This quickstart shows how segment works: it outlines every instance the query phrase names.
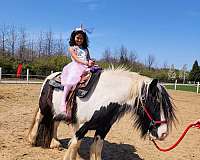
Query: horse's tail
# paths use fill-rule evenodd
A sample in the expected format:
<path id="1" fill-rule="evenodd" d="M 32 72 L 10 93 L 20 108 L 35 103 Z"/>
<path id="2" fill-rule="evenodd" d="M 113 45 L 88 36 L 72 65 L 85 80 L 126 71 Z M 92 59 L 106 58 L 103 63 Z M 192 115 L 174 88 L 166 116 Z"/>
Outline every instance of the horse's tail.
<path id="1" fill-rule="evenodd" d="M 35 123 L 36 123 L 36 117 L 39 110 L 39 108 L 38 106 L 34 114 L 33 119 L 28 132 L 28 134 L 29 136 L 31 132 Z"/>
<path id="2" fill-rule="evenodd" d="M 35 143 L 35 146 L 40 146 L 45 148 L 49 148 L 51 143 L 51 141 L 53 137 L 53 116 L 49 115 L 51 114 L 48 114 L 44 115 L 44 116 L 42 120 L 40 124 L 39 122 L 38 130 Z"/>
<path id="3" fill-rule="evenodd" d="M 41 121 L 38 125 L 38 129 L 36 137 L 35 146 L 41 146 L 45 148 L 49 148 L 50 146 L 51 141 L 53 137 L 53 123 L 54 125 L 53 117 L 52 106 L 53 108 L 52 99 L 53 89 L 49 84 L 49 80 L 47 80 L 43 86 L 40 97 L 39 102 L 39 106 L 41 113 L 43 116 L 42 120 Z"/>

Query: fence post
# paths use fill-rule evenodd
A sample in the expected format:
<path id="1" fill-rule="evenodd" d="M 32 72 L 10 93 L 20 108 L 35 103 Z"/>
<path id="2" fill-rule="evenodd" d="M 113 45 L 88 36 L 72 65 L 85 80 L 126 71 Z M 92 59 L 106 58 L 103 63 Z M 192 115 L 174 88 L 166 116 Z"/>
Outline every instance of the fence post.
<path id="1" fill-rule="evenodd" d="M 51 75 L 53 72 L 53 70 L 51 70 Z"/>
<path id="2" fill-rule="evenodd" d="M 177 84 L 177 80 L 175 80 L 175 84 L 174 88 L 176 91 Z"/>
<path id="3" fill-rule="evenodd" d="M 199 92 L 199 82 L 197 82 L 197 95 Z"/>
<path id="4" fill-rule="evenodd" d="M 27 84 L 29 81 L 29 69 L 27 69 Z"/>
<path id="5" fill-rule="evenodd" d="M 2 72 L 2 68 L 0 66 L 0 82 L 1 80 Z"/>

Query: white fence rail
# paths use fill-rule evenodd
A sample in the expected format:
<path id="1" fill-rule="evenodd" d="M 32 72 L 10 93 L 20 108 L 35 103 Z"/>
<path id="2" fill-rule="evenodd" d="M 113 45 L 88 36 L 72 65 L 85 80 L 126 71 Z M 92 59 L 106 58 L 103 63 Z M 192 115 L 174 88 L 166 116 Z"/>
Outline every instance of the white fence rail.
<path id="1" fill-rule="evenodd" d="M 197 88 L 195 89 L 197 94 L 199 93 L 199 91 L 200 83 L 198 82 L 195 84 L 187 84 L 177 83 L 177 80 L 175 80 L 175 83 L 164 83 L 165 86 L 173 86 L 171 87 L 175 90 L 178 90 L 177 87 L 180 86 L 192 87 Z"/>
<path id="2" fill-rule="evenodd" d="M 44 79 L 47 77 L 43 75 L 30 75 L 29 70 L 29 69 L 26 70 L 26 74 L 23 74 L 19 77 L 21 78 L 17 78 L 16 74 L 2 74 L 2 69 L 0 66 L 0 84 L 20 84 L 18 83 L 23 84 L 42 84 Z M 53 71 L 50 72 L 53 73 Z"/>

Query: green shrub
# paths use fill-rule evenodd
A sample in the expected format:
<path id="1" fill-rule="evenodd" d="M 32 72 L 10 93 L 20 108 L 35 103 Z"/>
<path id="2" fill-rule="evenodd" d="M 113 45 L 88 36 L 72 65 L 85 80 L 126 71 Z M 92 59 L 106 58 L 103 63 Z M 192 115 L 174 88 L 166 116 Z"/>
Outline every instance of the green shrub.
<path id="1" fill-rule="evenodd" d="M 49 75 L 51 72 L 52 71 L 54 72 L 61 71 L 64 66 L 70 62 L 69 59 L 63 56 L 53 56 L 49 57 L 44 57 L 35 59 L 30 66 L 29 65 L 32 74 L 41 75 Z"/>
<path id="2" fill-rule="evenodd" d="M 0 66 L 2 69 L 2 73 L 5 74 L 12 74 L 16 73 L 17 64 L 16 66 L 17 63 L 17 59 L 16 61 L 14 58 L 7 56 L 0 55 Z"/>

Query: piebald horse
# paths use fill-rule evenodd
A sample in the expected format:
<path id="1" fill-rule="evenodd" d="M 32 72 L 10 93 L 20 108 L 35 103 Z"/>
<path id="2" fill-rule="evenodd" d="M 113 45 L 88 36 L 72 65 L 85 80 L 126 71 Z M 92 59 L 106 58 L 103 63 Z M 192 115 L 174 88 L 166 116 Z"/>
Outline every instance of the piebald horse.
<path id="1" fill-rule="evenodd" d="M 131 120 L 134 126 L 141 131 L 141 137 L 145 138 L 148 134 L 151 139 L 164 140 L 168 135 L 173 121 L 176 119 L 174 106 L 172 101 L 164 86 L 159 83 L 157 79 L 152 79 L 127 70 L 122 68 L 115 69 L 111 68 L 103 71 L 96 86 L 93 89 L 92 93 L 83 98 L 76 97 L 76 110 L 74 110 L 74 118 L 71 124 L 75 134 L 68 145 L 68 148 L 64 156 L 64 160 L 75 160 L 77 156 L 77 151 L 79 148 L 82 139 L 89 130 L 95 130 L 94 140 L 90 150 L 90 160 L 101 160 L 101 155 L 104 139 L 114 123 L 127 113 L 131 113 L 133 118 Z M 62 94 L 62 90 L 52 88 L 49 84 L 49 80 L 55 77 L 59 73 L 53 73 L 47 77 L 42 86 L 40 95 L 39 106 L 35 115 L 28 137 L 31 144 L 35 146 L 40 146 L 53 148 L 61 145 L 57 136 L 57 129 L 61 119 L 54 119 L 54 115 L 59 113 L 60 99 Z"/>

